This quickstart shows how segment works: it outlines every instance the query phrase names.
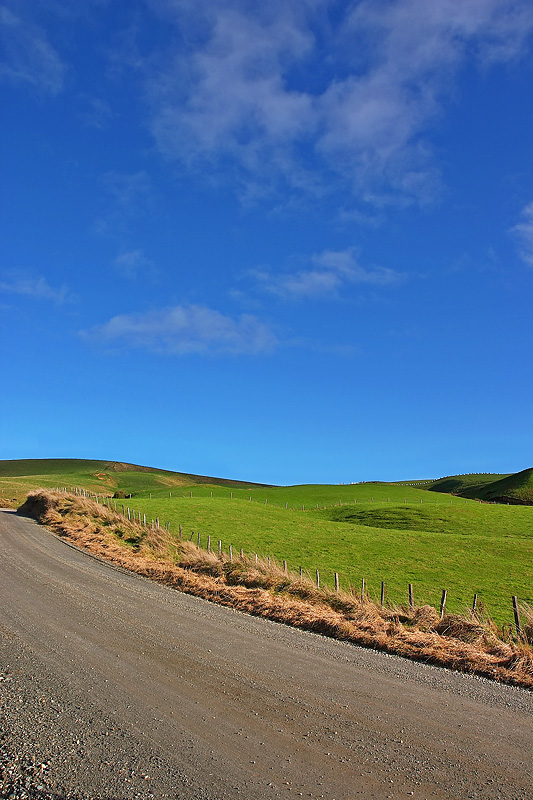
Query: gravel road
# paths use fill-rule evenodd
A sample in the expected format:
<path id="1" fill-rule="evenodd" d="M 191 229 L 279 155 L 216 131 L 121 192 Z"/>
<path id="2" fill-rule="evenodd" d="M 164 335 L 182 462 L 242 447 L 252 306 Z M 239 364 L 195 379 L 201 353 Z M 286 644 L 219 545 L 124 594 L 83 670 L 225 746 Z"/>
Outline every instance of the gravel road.
<path id="1" fill-rule="evenodd" d="M 533 793 L 533 694 L 523 690 L 347 645 L 213 605 L 112 567 L 72 547 L 32 521 L 4 510 L 0 512 L 0 798 L 87 799 L 173 798 L 177 800 L 271 800 L 302 797 L 340 800 L 400 798 L 529 800 Z"/>

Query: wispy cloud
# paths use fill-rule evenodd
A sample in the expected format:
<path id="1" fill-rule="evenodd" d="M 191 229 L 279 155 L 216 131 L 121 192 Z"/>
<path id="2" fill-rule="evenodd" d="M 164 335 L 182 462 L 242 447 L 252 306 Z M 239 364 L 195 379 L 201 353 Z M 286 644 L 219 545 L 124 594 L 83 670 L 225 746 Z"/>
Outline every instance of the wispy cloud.
<path id="1" fill-rule="evenodd" d="M 197 305 L 181 305 L 147 312 L 115 316 L 104 324 L 82 333 L 84 337 L 101 343 L 122 345 L 126 347 L 146 350 L 160 354 L 183 356 L 190 354 L 220 356 L 256 355 L 273 351 L 277 344 L 277 337 L 268 325 L 251 315 L 243 315 L 236 319 L 208 307 Z"/>
<path id="2" fill-rule="evenodd" d="M 533 266 L 533 201 L 523 208 L 521 215 L 521 220 L 517 225 L 513 227 L 512 231 L 517 237 L 519 244 L 519 252 L 521 257 L 526 264 Z"/>
<path id="3" fill-rule="evenodd" d="M 426 138 L 454 86 L 459 69 L 470 59 L 482 67 L 518 57 L 533 27 L 533 7 L 528 0 L 473 0 L 428 2 L 424 0 L 380 0 L 346 3 L 342 14 L 328 15 L 328 2 L 292 4 L 275 0 L 265 5 L 233 0 L 176 3 L 172 0 L 153 0 L 152 7 L 179 29 L 186 46 L 168 56 L 166 64 L 155 69 L 147 86 L 152 109 L 151 128 L 157 145 L 166 156 L 180 159 L 189 167 L 210 165 L 247 187 L 286 184 L 303 191 L 327 191 L 333 184 L 347 188 L 360 200 L 379 207 L 412 200 L 430 201 L 439 190 L 439 172 Z"/>
<path id="4" fill-rule="evenodd" d="M 99 129 L 103 129 L 115 115 L 110 105 L 98 97 L 85 94 L 80 97 L 83 104 L 83 108 L 79 116 L 85 126 L 92 128 Z"/>
<path id="5" fill-rule="evenodd" d="M 8 280 L 0 280 L 0 292 L 11 294 L 21 295 L 32 298 L 52 301 L 58 304 L 62 304 L 70 300 L 71 296 L 66 286 L 58 288 L 53 288 L 43 276 L 36 278 L 27 278 Z"/>
<path id="6" fill-rule="evenodd" d="M 252 270 L 251 274 L 262 289 L 285 299 L 298 299 L 321 298 L 328 296 L 338 296 L 341 290 L 353 285 L 380 286 L 389 286 L 400 283 L 404 277 L 401 273 L 388 268 L 376 267 L 369 269 L 362 268 L 352 247 L 341 251 L 328 250 L 312 256 L 307 267 L 293 271 L 277 274 L 265 269 Z"/>
<path id="7" fill-rule="evenodd" d="M 124 173 L 112 170 L 101 176 L 101 183 L 105 191 L 104 212 L 96 221 L 96 229 L 98 233 L 109 235 L 121 238 L 128 234 L 135 220 L 149 212 L 152 206 L 154 194 L 151 180 L 147 172 L 143 170 L 133 173 Z"/>
<path id="8" fill-rule="evenodd" d="M 127 250 L 119 253 L 114 260 L 114 265 L 121 274 L 128 278 L 136 278 L 147 273 L 154 271 L 154 262 L 146 256 L 142 249 L 135 249 L 133 250 Z"/>
<path id="9" fill-rule="evenodd" d="M 51 44 L 44 29 L 32 21 L 24 19 L 4 6 L 0 10 L 0 24 L 5 54 L 4 59 L 0 64 L 0 77 L 8 81 L 29 86 L 39 93 L 56 95 L 63 89 L 66 73 L 66 67 L 58 52 Z"/>

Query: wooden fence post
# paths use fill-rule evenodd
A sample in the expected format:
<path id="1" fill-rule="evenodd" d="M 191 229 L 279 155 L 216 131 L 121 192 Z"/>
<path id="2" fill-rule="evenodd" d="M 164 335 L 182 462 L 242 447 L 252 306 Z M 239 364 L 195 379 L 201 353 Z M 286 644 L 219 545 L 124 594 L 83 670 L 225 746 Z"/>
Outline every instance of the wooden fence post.
<path id="1" fill-rule="evenodd" d="M 440 618 L 442 619 L 444 615 L 446 606 L 447 594 L 447 590 L 443 588 L 442 593 L 440 607 Z"/>
<path id="2" fill-rule="evenodd" d="M 197 539 L 197 547 L 200 548 L 200 532 L 198 532 Z"/>
<path id="3" fill-rule="evenodd" d="M 361 602 L 364 603 L 365 591 L 365 578 L 362 578 L 361 585 Z"/>
<path id="4" fill-rule="evenodd" d="M 410 608 L 413 608 L 414 606 L 413 588 L 413 584 L 409 583 L 408 588 L 409 600 L 409 604 Z"/>
<path id="5" fill-rule="evenodd" d="M 474 618 L 476 613 L 478 595 L 475 593 L 473 598 L 473 602 L 471 612 L 471 618 Z"/>
<path id="6" fill-rule="evenodd" d="M 211 550 L 211 537 L 212 536 L 208 535 L 207 540 L 207 551 L 210 552 Z"/>
<path id="7" fill-rule="evenodd" d="M 384 606 L 385 592 L 385 585 L 384 581 L 381 581 L 381 588 L 380 599 L 380 603 L 382 607 Z"/>
<path id="8" fill-rule="evenodd" d="M 300 565 L 299 570 L 299 574 L 300 582 L 303 578 L 303 569 L 301 565 Z"/>
<path id="9" fill-rule="evenodd" d="M 334 573 L 335 587 L 335 591 L 338 592 L 339 592 L 339 577 L 337 572 Z"/>
<path id="10" fill-rule="evenodd" d="M 180 522 L 179 527 L 179 537 L 181 540 L 182 536 L 182 527 Z"/>
<path id="11" fill-rule="evenodd" d="M 287 566 L 287 562 L 285 559 L 283 562 L 283 569 L 285 574 L 289 573 L 288 572 Z"/>
<path id="12" fill-rule="evenodd" d="M 522 631 L 519 613 L 517 598 L 516 596 L 512 596 L 512 600 L 514 616 L 516 633 L 519 638 L 523 637 L 522 636 Z"/>
<path id="13" fill-rule="evenodd" d="M 232 545 L 230 545 L 229 548 L 229 557 L 231 563 L 233 560 L 233 554 Z"/>
<path id="14" fill-rule="evenodd" d="M 318 590 L 320 587 L 320 578 L 319 571 L 320 570 L 316 569 L 316 585 Z"/>
<path id="15" fill-rule="evenodd" d="M 220 558 L 222 551 L 222 541 L 220 540 L 218 540 L 218 555 Z"/>

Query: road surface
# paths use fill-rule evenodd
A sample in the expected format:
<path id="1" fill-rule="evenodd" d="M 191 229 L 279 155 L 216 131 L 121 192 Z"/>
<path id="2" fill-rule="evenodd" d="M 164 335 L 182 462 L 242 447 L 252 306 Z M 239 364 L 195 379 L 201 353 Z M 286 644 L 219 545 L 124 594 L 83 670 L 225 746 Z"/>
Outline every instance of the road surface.
<path id="1" fill-rule="evenodd" d="M 2 780 L 4 787 L 31 784 L 37 798 L 172 798 L 176 800 L 271 800 L 302 797 L 340 800 L 400 798 L 529 800 L 533 795 L 533 695 L 527 691 L 352 646 L 213 605 L 112 567 L 70 546 L 34 522 L 0 510 L 0 663 Z"/>

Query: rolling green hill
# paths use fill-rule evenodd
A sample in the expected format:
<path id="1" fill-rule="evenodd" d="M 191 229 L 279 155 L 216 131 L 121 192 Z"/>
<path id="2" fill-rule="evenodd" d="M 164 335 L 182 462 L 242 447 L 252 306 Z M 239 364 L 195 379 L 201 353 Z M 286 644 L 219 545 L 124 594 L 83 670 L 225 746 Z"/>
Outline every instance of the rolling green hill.
<path id="1" fill-rule="evenodd" d="M 226 487 L 256 487 L 262 485 L 243 482 L 175 472 L 121 462 L 77 459 L 22 459 L 18 460 L 0 460 L 0 496 L 7 505 L 21 502 L 28 491 L 37 488 L 80 487 L 94 493 L 113 494 L 118 491 L 124 494 L 134 494 L 140 491 L 160 490 L 168 491 L 169 487 L 177 487 L 215 484 Z"/>
<path id="2" fill-rule="evenodd" d="M 490 474 L 477 474 L 453 476 L 440 479 L 428 485 L 428 491 L 452 493 L 461 497 L 482 500 L 486 502 L 491 502 L 517 504 L 533 504 L 533 467 L 517 473 L 500 475 Z"/>

